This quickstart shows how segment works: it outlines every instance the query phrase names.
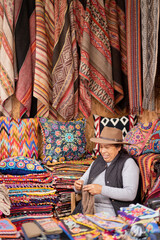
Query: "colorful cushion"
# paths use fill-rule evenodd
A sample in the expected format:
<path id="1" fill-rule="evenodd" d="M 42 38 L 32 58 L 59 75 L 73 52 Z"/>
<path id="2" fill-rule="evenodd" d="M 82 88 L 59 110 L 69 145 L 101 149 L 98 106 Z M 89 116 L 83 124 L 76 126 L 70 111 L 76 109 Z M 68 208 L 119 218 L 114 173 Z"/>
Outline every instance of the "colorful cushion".
<path id="1" fill-rule="evenodd" d="M 153 131 L 156 123 L 158 121 L 153 121 L 155 122 L 150 122 L 145 124 L 140 122 L 130 130 L 127 134 L 124 139 L 124 141 L 129 143 L 132 145 L 124 145 L 124 147 L 130 155 L 135 156 L 139 156 L 142 152 L 144 148 L 146 143 Z"/>
<path id="2" fill-rule="evenodd" d="M 86 151 L 86 141 L 85 132 L 86 120 L 84 119 L 76 120 L 74 121 L 62 122 L 45 118 L 39 118 L 43 136 L 43 140 L 44 144 L 43 153 L 44 154 L 43 161 L 44 163 L 51 162 L 51 163 L 64 161 L 69 160 L 78 160 L 82 158 Z"/>
<path id="3" fill-rule="evenodd" d="M 47 171 L 47 170 L 43 168 L 37 160 L 29 158 L 22 156 L 18 156 L 20 157 L 12 157 L 5 159 L 1 160 L 0 163 L 0 171 L 2 174 L 19 175 L 23 175 L 37 173 L 42 173 Z"/>
<path id="4" fill-rule="evenodd" d="M 154 129 L 153 132 L 150 137 L 146 143 L 146 144 L 143 150 L 142 154 L 147 153 L 160 153 L 160 122 L 159 120 L 156 124 Z"/>
<path id="5" fill-rule="evenodd" d="M 119 118 L 112 118 L 104 117 L 97 115 L 93 115 L 94 123 L 95 137 L 99 137 L 102 130 L 105 126 L 112 127 L 114 127 L 122 130 L 123 138 L 126 136 L 127 132 L 129 132 L 132 127 L 137 123 L 137 116 L 135 115 L 129 115 L 123 116 Z M 99 155 L 99 144 L 96 144 L 94 149 L 93 150 L 93 154 L 95 155 Z"/>
<path id="6" fill-rule="evenodd" d="M 38 159 L 38 120 L 37 118 L 23 119 L 18 119 L 16 120 L 12 118 L 6 117 L 0 117 L 0 160 L 10 157 L 21 156 Z"/>

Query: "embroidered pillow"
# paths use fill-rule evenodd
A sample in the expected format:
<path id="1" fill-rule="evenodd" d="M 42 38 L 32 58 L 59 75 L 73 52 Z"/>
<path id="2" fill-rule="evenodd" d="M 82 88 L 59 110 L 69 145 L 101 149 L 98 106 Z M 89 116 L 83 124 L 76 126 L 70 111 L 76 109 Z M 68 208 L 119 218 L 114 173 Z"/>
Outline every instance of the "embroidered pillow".
<path id="1" fill-rule="evenodd" d="M 20 157 L 12 157 L 5 159 L 1 160 L 0 163 L 0 172 L 3 174 L 18 175 L 22 175 L 38 173 L 42 173 L 47 171 L 47 170 L 43 168 L 37 160 L 29 158 L 22 156 L 18 156 Z"/>
<path id="2" fill-rule="evenodd" d="M 78 160 L 82 158 L 86 151 L 86 142 L 85 131 L 86 121 L 87 120 L 83 119 L 72 121 L 62 122 L 54 120 L 51 120 L 47 118 L 39 118 L 40 123 L 42 132 L 44 145 L 43 152 L 44 156 L 42 160 L 43 160 L 44 163 L 49 163 L 60 162 L 70 160 Z"/>
<path id="3" fill-rule="evenodd" d="M 10 157 L 20 156 L 24 156 L 37 159 L 38 157 L 38 118 L 18 119 L 16 120 L 12 118 L 6 117 L 0 117 L 0 160 Z"/>
<path id="4" fill-rule="evenodd" d="M 126 136 L 127 132 L 129 132 L 132 127 L 137 123 L 137 116 L 135 115 L 129 115 L 123 116 L 119 118 L 112 118 L 104 117 L 97 115 L 93 115 L 94 123 L 94 129 L 95 137 L 99 137 L 102 130 L 105 126 L 112 127 L 114 127 L 122 130 L 123 138 Z M 99 144 L 95 144 L 95 148 L 93 150 L 93 154 L 95 155 L 99 155 Z"/>
<path id="5" fill-rule="evenodd" d="M 127 134 L 124 139 L 124 141 L 129 143 L 132 145 L 124 145 L 124 147 L 130 155 L 135 156 L 139 156 L 142 152 L 144 148 L 146 143 L 153 131 L 156 123 L 158 121 L 153 121 L 155 122 L 150 122 L 145 124 L 141 123 L 139 123 L 130 130 Z"/>
<path id="6" fill-rule="evenodd" d="M 154 129 L 153 132 L 150 137 L 146 143 L 146 144 L 143 150 L 142 154 L 149 153 L 160 153 L 160 122 L 159 120 L 156 124 Z"/>

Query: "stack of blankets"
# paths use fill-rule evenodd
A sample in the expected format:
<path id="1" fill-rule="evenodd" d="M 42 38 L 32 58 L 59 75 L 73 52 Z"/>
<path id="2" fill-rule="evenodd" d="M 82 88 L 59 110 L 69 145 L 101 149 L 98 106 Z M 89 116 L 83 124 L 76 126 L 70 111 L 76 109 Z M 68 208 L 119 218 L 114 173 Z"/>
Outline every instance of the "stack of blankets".
<path id="1" fill-rule="evenodd" d="M 8 193 L 11 205 L 9 219 L 16 225 L 17 229 L 21 229 L 22 223 L 36 219 L 52 217 L 53 213 L 54 206 L 56 205 L 59 200 L 54 187 L 55 184 L 53 174 L 48 171 L 44 173 L 35 174 L 19 175 L 0 175 L 0 183 L 3 183 L 8 190 Z"/>
<path id="2" fill-rule="evenodd" d="M 54 179 L 54 186 L 59 197 L 59 201 L 58 202 L 55 206 L 54 217 L 59 218 L 70 215 L 71 213 L 71 194 L 74 190 L 74 182 L 81 177 L 88 168 L 93 161 L 93 157 L 89 157 L 91 158 L 86 158 L 81 160 L 67 161 L 62 163 L 58 163 L 54 165 L 46 167 L 52 172 Z"/>

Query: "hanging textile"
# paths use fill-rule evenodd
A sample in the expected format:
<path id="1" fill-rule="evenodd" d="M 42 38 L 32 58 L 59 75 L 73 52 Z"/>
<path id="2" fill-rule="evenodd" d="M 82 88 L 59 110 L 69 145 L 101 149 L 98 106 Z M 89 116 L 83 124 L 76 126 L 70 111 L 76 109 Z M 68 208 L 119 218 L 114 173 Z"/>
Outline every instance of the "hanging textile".
<path id="1" fill-rule="evenodd" d="M 128 81 L 129 103 L 130 109 L 130 113 L 140 113 L 142 110 L 142 89 L 141 68 L 141 38 L 140 17 L 140 0 L 138 0 L 130 1 L 126 0 L 126 27 L 127 49 L 127 61 Z"/>
<path id="2" fill-rule="evenodd" d="M 16 0 L 15 3 L 15 45 L 16 55 L 17 65 L 16 63 L 18 75 L 17 76 L 16 91 L 16 95 L 17 99 L 21 102 L 20 113 L 20 117 L 22 117 L 26 111 L 26 115 L 30 116 L 31 103 L 32 97 L 32 91 L 34 71 L 35 46 L 35 1 L 33 0 Z"/>
<path id="3" fill-rule="evenodd" d="M 79 75 L 80 75 L 80 93 L 79 108 L 85 117 L 89 117 L 91 110 L 91 95 L 108 109 L 112 112 L 114 112 L 114 94 L 112 74 L 111 50 L 110 47 L 108 29 L 106 18 L 105 9 L 103 0 L 87 0 L 86 7 L 84 23 L 83 37 L 81 49 L 81 55 Z"/>
<path id="4" fill-rule="evenodd" d="M 158 46 L 158 42 L 159 20 L 159 0 L 155 0 L 149 1 L 145 0 L 141 0 L 141 20 L 142 42 L 142 53 L 143 61 L 142 59 L 143 65 L 143 108 L 146 110 L 154 111 L 155 109 L 155 81 L 157 66 Z"/>
<path id="5" fill-rule="evenodd" d="M 129 102 L 128 89 L 127 68 L 127 56 L 126 35 L 126 26 L 125 5 L 125 0 L 105 0 L 105 6 L 107 22 L 108 24 L 109 38 L 111 46 L 112 66 L 112 71 L 114 86 L 114 90 L 115 104 L 117 107 L 117 103 L 118 105 L 121 109 L 128 106 Z"/>
<path id="6" fill-rule="evenodd" d="M 36 42 L 35 65 L 35 71 L 33 91 L 33 96 L 38 99 L 37 102 L 37 116 L 42 116 L 46 117 L 50 116 L 55 119 L 57 118 L 57 114 L 51 105 L 52 101 L 52 88 L 53 90 L 51 73 L 52 69 L 52 56 L 54 44 L 54 31 L 55 27 L 54 18 L 54 9 L 53 0 L 35 0 L 36 14 Z"/>
<path id="7" fill-rule="evenodd" d="M 6 116 L 11 115 L 12 107 L 12 99 L 11 97 L 14 93 L 15 88 L 14 79 L 14 71 L 13 67 L 14 63 L 14 56 L 13 25 L 14 4 L 14 0 L 0 0 L 0 12 L 1 10 L 0 19 L 0 112 L 4 115 Z"/>
<path id="8" fill-rule="evenodd" d="M 82 33 L 82 25 L 83 21 L 82 19 L 84 10 L 83 3 L 74 0 L 66 1 L 68 0 L 63 1 L 57 0 L 58 1 L 45 0 L 47 1 L 36 0 L 36 57 L 35 68 L 34 91 L 33 95 L 38 99 L 38 110 L 37 115 L 40 116 L 50 117 L 56 119 L 58 114 L 62 116 L 66 120 L 74 118 L 78 115 L 78 69 L 79 63 L 78 56 L 77 41 L 79 45 L 81 41 L 80 33 Z M 76 33 L 77 24 L 80 27 Z"/>
<path id="9" fill-rule="evenodd" d="M 78 113 L 78 55 L 76 39 L 76 31 L 74 23 L 74 8 L 73 2 L 75 1 L 69 0 L 63 0 L 63 4 L 60 0 L 55 2 L 55 35 L 54 34 L 55 45 L 53 51 L 53 67 L 52 74 L 53 86 L 52 105 L 57 111 L 65 120 L 69 120 L 75 117 L 77 117 Z"/>

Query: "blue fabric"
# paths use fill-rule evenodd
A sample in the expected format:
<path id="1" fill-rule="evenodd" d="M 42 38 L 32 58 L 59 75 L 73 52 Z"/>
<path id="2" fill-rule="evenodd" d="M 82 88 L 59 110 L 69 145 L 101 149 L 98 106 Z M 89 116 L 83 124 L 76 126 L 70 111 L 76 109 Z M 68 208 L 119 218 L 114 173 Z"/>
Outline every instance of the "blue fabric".
<path id="1" fill-rule="evenodd" d="M 86 121 L 85 119 L 81 119 L 72 121 L 62 122 L 45 118 L 39 118 L 43 136 L 44 147 L 43 152 L 44 156 L 43 161 L 44 163 L 51 162 L 62 162 L 68 160 L 77 160 L 81 159 L 86 152 L 86 142 L 85 131 Z"/>
<path id="2" fill-rule="evenodd" d="M 35 173 L 42 173 L 47 171 L 37 160 L 29 158 L 22 156 L 18 156 L 20 157 L 13 157 L 7 158 L 3 160 L 0 161 L 0 172 L 4 174 L 17 175 L 23 175 Z"/>

